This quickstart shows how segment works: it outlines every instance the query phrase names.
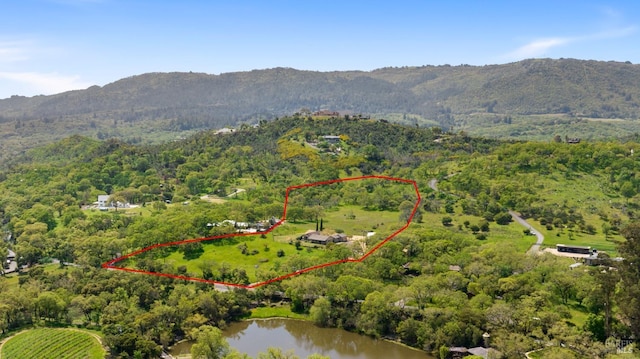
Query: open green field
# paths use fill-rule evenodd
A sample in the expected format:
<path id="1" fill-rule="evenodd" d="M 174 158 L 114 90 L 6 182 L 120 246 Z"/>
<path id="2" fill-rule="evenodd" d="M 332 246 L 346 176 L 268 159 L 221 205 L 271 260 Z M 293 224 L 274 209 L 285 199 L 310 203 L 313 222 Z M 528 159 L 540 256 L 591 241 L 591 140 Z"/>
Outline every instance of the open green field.
<path id="1" fill-rule="evenodd" d="M 570 232 L 567 228 L 554 228 L 549 230 L 538 222 L 529 220 L 531 224 L 545 236 L 544 246 L 553 248 L 557 244 L 566 244 L 584 246 L 589 246 L 608 253 L 613 256 L 617 255 L 616 241 L 624 241 L 623 237 L 617 234 L 609 234 L 608 241 L 602 231 L 603 222 L 602 217 L 609 218 L 619 216 L 621 221 L 625 222 L 629 219 L 611 206 L 622 206 L 625 200 L 608 187 L 607 179 L 598 176 L 581 174 L 579 179 L 574 181 L 566 181 L 562 179 L 541 179 L 535 184 L 539 189 L 539 196 L 547 199 L 548 202 L 557 204 L 559 207 L 564 206 L 577 209 L 582 215 L 586 224 L 592 225 L 596 231 L 595 235 L 580 232 L 577 228 Z"/>
<path id="2" fill-rule="evenodd" d="M 375 243 L 386 238 L 406 224 L 400 221 L 399 212 L 393 211 L 369 211 L 357 206 L 342 206 L 325 212 L 322 217 L 324 229 L 323 233 L 330 234 L 342 232 L 349 236 L 366 236 L 367 231 L 377 233 L 366 241 L 321 245 L 300 241 L 296 244 L 298 237 L 308 231 L 313 231 L 317 228 L 315 221 L 284 222 L 270 233 L 231 237 L 201 242 L 202 246 L 200 252 L 191 255 L 185 254 L 187 245 L 179 245 L 168 248 L 153 249 L 143 255 L 149 255 L 174 268 L 182 268 L 191 277 L 205 277 L 205 271 L 210 270 L 215 274 L 224 271 L 241 270 L 245 272 L 250 283 L 272 279 L 274 274 L 282 275 L 313 266 L 351 257 L 358 258 Z M 127 266 L 136 266 L 133 261 L 123 262 Z"/>
<path id="3" fill-rule="evenodd" d="M 523 231 L 524 227 L 514 221 L 506 225 L 499 225 L 494 222 L 490 222 L 489 232 L 484 233 L 487 238 L 481 242 L 485 243 L 499 243 L 500 245 L 513 246 L 520 252 L 526 252 L 536 241 L 536 236 L 526 236 Z M 463 222 L 467 221 L 472 225 L 478 225 L 483 219 L 479 217 L 465 215 L 458 213 L 454 214 L 428 213 L 423 213 L 423 222 L 430 225 L 444 227 L 442 223 L 442 218 L 446 216 L 451 217 L 453 221 L 448 230 L 464 233 L 472 234 L 471 229 L 465 227 Z"/>
<path id="4" fill-rule="evenodd" d="M 529 173 L 518 179 L 526 186 L 535 189 L 535 196 L 549 206 L 553 207 L 566 212 L 575 212 L 581 215 L 585 224 L 593 227 L 595 231 L 591 234 L 580 230 L 577 226 L 572 229 L 553 227 L 549 229 L 538 220 L 531 218 L 527 219 L 528 223 L 545 237 L 543 247 L 555 248 L 555 244 L 565 244 L 581 246 L 590 246 L 603 252 L 607 252 L 612 257 L 617 256 L 617 243 L 625 240 L 619 233 L 611 231 L 606 238 L 603 232 L 603 225 L 611 222 L 615 219 L 623 223 L 628 222 L 629 218 L 620 208 L 625 206 L 625 199 L 620 196 L 617 191 L 610 188 L 609 180 L 601 176 L 588 174 L 566 174 L 575 177 L 570 182 L 557 174 L 547 177 L 533 173 Z M 523 238 L 515 243 L 518 249 L 524 251 L 536 241 L 534 236 L 525 237 L 522 233 L 523 227 L 514 222 L 506 226 L 501 226 L 491 222 L 491 230 L 488 234 L 487 241 Z M 456 214 L 446 214 L 453 219 L 453 226 L 457 226 L 467 220 L 476 225 L 482 219 L 477 217 L 466 217 L 461 214 L 462 210 L 456 206 Z M 425 222 L 440 223 L 441 219 L 445 214 L 441 213 L 432 218 L 430 214 L 425 214 Z"/>
<path id="5" fill-rule="evenodd" d="M 0 349 L 0 359 L 29 359 L 33 358 L 46 359 L 93 359 L 104 358 L 106 353 L 98 339 L 94 335 L 84 331 L 74 329 L 38 328 L 19 333 L 5 342 Z"/>
<path id="6" fill-rule="evenodd" d="M 278 305 L 267 307 L 259 307 L 251 309 L 251 313 L 248 319 L 278 318 L 276 317 L 296 319 L 308 320 L 310 315 L 302 313 L 296 313 L 292 311 L 290 305 L 286 304 L 287 305 Z"/>
<path id="7" fill-rule="evenodd" d="M 385 237 L 401 227 L 406 223 L 401 222 L 397 211 L 386 211 L 366 210 L 358 206 L 353 206 L 345 205 L 338 209 L 328 210 L 322 215 L 324 228 L 327 233 L 333 233 L 341 231 L 349 236 L 356 235 L 364 235 L 370 231 L 375 232 Z M 288 222 L 278 227 L 273 231 L 273 235 L 278 239 L 292 239 L 309 230 L 315 230 L 315 222 L 302 221 L 298 222 Z"/>
<path id="8" fill-rule="evenodd" d="M 321 264 L 325 253 L 324 249 L 319 247 L 315 248 L 304 244 L 299 249 L 292 243 L 276 240 L 270 234 L 263 238 L 259 234 L 250 236 L 235 237 L 203 242 L 203 253 L 196 258 L 190 258 L 180 251 L 175 251 L 161 260 L 168 264 L 172 264 L 175 268 L 185 266 L 190 276 L 203 277 L 203 269 L 220 267 L 230 270 L 236 269 L 245 271 L 251 283 L 259 281 L 260 272 L 273 270 L 277 271 L 288 262 Z M 299 269 L 304 269 L 302 265 Z"/>
<path id="9" fill-rule="evenodd" d="M 19 287 L 19 281 L 21 276 L 28 276 L 28 272 L 20 274 L 14 272 L 4 276 L 0 278 L 0 288 L 1 290 L 5 284 L 7 289 Z M 46 274 L 50 274 L 63 273 L 67 271 L 69 267 L 60 268 L 60 264 L 52 263 L 46 263 L 48 264 L 43 264 L 32 267 L 33 268 L 42 268 Z"/>

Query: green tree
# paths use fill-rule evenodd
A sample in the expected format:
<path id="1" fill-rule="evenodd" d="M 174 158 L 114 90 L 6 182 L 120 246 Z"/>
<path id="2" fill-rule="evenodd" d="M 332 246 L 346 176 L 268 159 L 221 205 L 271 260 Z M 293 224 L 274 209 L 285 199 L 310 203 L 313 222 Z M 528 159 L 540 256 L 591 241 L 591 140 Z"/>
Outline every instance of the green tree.
<path id="1" fill-rule="evenodd" d="M 38 297 L 35 303 L 38 312 L 40 317 L 49 318 L 47 319 L 57 320 L 66 309 L 66 304 L 56 293 L 52 292 L 42 292 Z"/>
<path id="2" fill-rule="evenodd" d="M 415 204 L 409 201 L 404 200 L 399 206 L 400 216 L 400 221 L 404 222 L 408 221 L 413 211 Z"/>
<path id="3" fill-rule="evenodd" d="M 119 207 L 123 205 L 126 201 L 125 197 L 121 194 L 120 193 L 117 193 L 113 194 L 109 197 L 108 202 L 112 204 L 115 208 L 116 213 L 117 212 Z"/>
<path id="4" fill-rule="evenodd" d="M 256 359 L 300 359 L 299 357 L 295 355 L 292 351 L 283 352 L 281 348 L 268 347 L 267 352 L 263 352 L 259 353 Z"/>
<path id="5" fill-rule="evenodd" d="M 569 300 L 574 298 L 576 294 L 576 288 L 577 280 L 573 274 L 575 272 L 567 273 L 558 272 L 552 276 L 551 281 L 554 291 L 560 298 L 563 304 L 567 305 Z"/>
<path id="6" fill-rule="evenodd" d="M 501 212 L 494 217 L 494 219 L 496 223 L 501 225 L 505 225 L 509 224 L 512 220 L 512 218 L 510 214 L 506 212 Z"/>
<path id="7" fill-rule="evenodd" d="M 619 286 L 619 297 L 617 303 L 623 315 L 626 319 L 632 332 L 636 338 L 640 338 L 640 270 L 638 270 L 640 261 L 640 222 L 633 222 L 622 229 L 621 234 L 625 237 L 626 241 L 622 242 L 619 247 L 620 254 L 624 259 L 620 266 L 619 274 L 622 282 Z"/>
<path id="8" fill-rule="evenodd" d="M 620 188 L 620 193 L 627 199 L 627 203 L 630 198 L 632 198 L 637 193 L 636 189 L 632 183 L 628 181 L 624 182 Z"/>
<path id="9" fill-rule="evenodd" d="M 36 203 L 33 207 L 28 210 L 23 214 L 23 218 L 28 219 L 30 223 L 37 222 L 45 223 L 47 226 L 47 231 L 51 231 L 56 227 L 57 223 L 52 208 L 39 203 Z"/>
<path id="10" fill-rule="evenodd" d="M 413 318 L 409 318 L 400 322 L 396 330 L 403 343 L 415 347 L 421 347 L 421 335 L 423 324 L 419 321 Z"/>
<path id="11" fill-rule="evenodd" d="M 606 340 L 605 321 L 603 316 L 596 315 L 590 314 L 587 319 L 584 325 L 584 330 L 591 332 L 593 339 L 603 342 Z"/>
<path id="12" fill-rule="evenodd" d="M 24 226 L 24 230 L 17 239 L 16 252 L 18 256 L 18 265 L 28 264 L 32 264 L 37 262 L 48 254 L 53 245 L 48 239 L 46 235 L 47 229 L 47 225 L 43 223 L 32 223 Z"/>
<path id="13" fill-rule="evenodd" d="M 524 354 L 534 348 L 534 342 L 530 337 L 517 333 L 502 331 L 492 335 L 495 347 L 499 351 L 507 358 L 520 358 L 524 357 Z"/>
<path id="14" fill-rule="evenodd" d="M 331 322 L 331 303 L 328 299 L 324 297 L 320 297 L 314 301 L 314 303 L 310 309 L 310 316 L 312 321 L 317 325 L 321 327 L 325 327 L 330 326 Z"/>
<path id="15" fill-rule="evenodd" d="M 367 295 L 361 307 L 360 315 L 357 322 L 359 330 L 368 335 L 378 337 L 389 334 L 394 332 L 397 327 L 396 321 L 399 319 L 396 312 L 397 307 L 392 305 L 392 293 L 375 291 Z"/>
<path id="16" fill-rule="evenodd" d="M 195 339 L 195 343 L 191 348 L 191 354 L 194 359 L 223 359 L 231 352 L 230 348 L 223 335 L 221 330 L 215 327 L 207 325 L 204 325 L 191 331 L 190 336 Z"/>
<path id="17" fill-rule="evenodd" d="M 292 222 L 296 222 L 304 218 L 304 208 L 301 206 L 289 206 L 288 208 L 287 206 L 287 210 L 286 217 L 287 215 L 287 220 L 289 220 Z"/>

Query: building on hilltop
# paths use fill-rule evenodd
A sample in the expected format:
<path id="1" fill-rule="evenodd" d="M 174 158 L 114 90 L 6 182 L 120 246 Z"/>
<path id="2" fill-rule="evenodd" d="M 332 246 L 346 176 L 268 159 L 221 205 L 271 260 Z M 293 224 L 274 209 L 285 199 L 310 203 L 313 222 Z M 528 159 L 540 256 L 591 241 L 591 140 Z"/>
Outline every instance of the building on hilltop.
<path id="1" fill-rule="evenodd" d="M 327 143 L 332 144 L 336 144 L 340 142 L 340 136 L 332 135 L 324 135 L 326 136 L 322 136 L 322 137 Z"/>
<path id="2" fill-rule="evenodd" d="M 313 113 L 314 116 L 322 116 L 337 117 L 340 115 L 339 112 L 326 110 L 323 110 Z"/>

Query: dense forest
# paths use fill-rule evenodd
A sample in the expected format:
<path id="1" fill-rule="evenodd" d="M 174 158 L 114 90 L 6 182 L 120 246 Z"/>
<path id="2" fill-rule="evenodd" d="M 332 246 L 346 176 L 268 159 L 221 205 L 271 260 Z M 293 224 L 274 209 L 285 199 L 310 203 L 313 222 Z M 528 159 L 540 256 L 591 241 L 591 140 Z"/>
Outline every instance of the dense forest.
<path id="1" fill-rule="evenodd" d="M 483 333 L 491 333 L 491 346 L 505 358 L 519 358 L 532 349 L 545 349 L 545 358 L 622 357 L 616 342 L 640 337 L 640 277 L 637 264 L 640 256 L 640 184 L 637 140 L 569 143 L 560 136 L 545 142 L 497 141 L 439 129 L 400 125 L 376 120 L 292 116 L 240 128 L 228 135 L 207 131 L 161 145 L 134 145 L 115 139 L 102 141 L 77 135 L 28 151 L 0 172 L 0 217 L 5 240 L 0 241 L 0 258 L 14 250 L 21 271 L 0 276 L 0 330 L 4 335 L 45 323 L 80 326 L 99 330 L 113 357 L 156 357 L 179 339 L 207 337 L 203 334 L 250 316 L 255 305 L 283 305 L 320 326 L 338 327 L 376 337 L 399 340 L 408 345 L 446 357 L 450 346 L 483 346 Z M 104 270 L 101 265 L 115 257 L 155 243 L 210 236 L 221 228 L 206 225 L 229 218 L 249 222 L 282 215 L 286 187 L 337 178 L 377 174 L 416 180 L 423 199 L 410 227 L 365 260 L 313 271 L 252 290 L 217 291 L 210 285 L 168 278 Z M 545 238 L 544 246 L 553 247 L 558 243 L 586 245 L 600 249 L 597 266 L 571 267 L 575 260 L 546 254 L 526 254 L 535 241 L 525 228 L 512 221 L 508 211 L 517 211 Z M 386 208 L 370 206 L 369 211 L 396 211 L 399 217 L 406 215 L 402 195 L 365 187 L 352 191 L 336 192 L 336 206 L 342 201 L 367 202 L 359 198 L 385 196 Z M 146 264 L 166 273 L 183 274 L 187 270 L 150 257 Z M 100 194 L 114 202 L 134 204 L 101 212 L 94 204 Z M 242 276 L 222 261 L 215 267 L 226 279 Z M 327 250 L 327 256 L 341 257 L 342 253 Z M 325 136 L 339 136 L 330 142 Z"/>
<path id="2" fill-rule="evenodd" d="M 638 133 L 640 66 L 629 63 L 587 61 L 568 59 L 532 59 L 509 64 L 485 66 L 433 66 L 385 68 L 372 71 L 318 72 L 281 68 L 214 75 L 198 73 L 150 73 L 123 79 L 101 87 L 93 86 L 85 90 L 29 98 L 18 96 L 0 100 L 0 128 L 3 137 L 0 146 L 0 160 L 10 158 L 28 148 L 75 134 L 101 139 L 118 138 L 130 143 L 157 143 L 188 136 L 199 130 L 253 124 L 307 109 L 313 112 L 324 110 L 338 111 L 342 114 L 365 114 L 408 125 L 437 126 L 448 131 L 465 131 L 471 134 L 494 138 L 547 139 L 556 134 L 573 137 L 607 139 Z"/>

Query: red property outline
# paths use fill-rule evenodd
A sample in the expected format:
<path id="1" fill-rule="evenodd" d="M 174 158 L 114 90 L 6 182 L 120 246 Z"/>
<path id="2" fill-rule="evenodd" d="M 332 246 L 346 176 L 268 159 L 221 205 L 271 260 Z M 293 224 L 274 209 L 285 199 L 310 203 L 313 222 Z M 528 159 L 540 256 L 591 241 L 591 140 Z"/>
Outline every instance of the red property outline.
<path id="1" fill-rule="evenodd" d="M 416 212 L 421 201 L 421 197 L 419 191 L 416 181 L 407 179 L 376 175 L 365 176 L 344 178 L 287 187 L 284 206 L 283 218 L 272 226 L 266 231 L 259 234 L 267 234 L 284 222 L 286 218 L 287 207 L 290 190 L 350 181 L 369 179 L 379 179 L 412 184 L 418 197 L 406 224 L 402 227 L 394 232 L 385 239 L 376 245 L 358 259 L 350 258 L 321 264 L 306 268 L 278 277 L 265 281 L 246 285 L 209 280 L 200 278 L 164 273 L 154 272 L 137 269 L 121 267 L 115 266 L 115 263 L 159 247 L 164 247 L 196 242 L 221 239 L 223 238 L 260 235 L 255 233 L 236 233 L 162 243 L 143 248 L 133 252 L 103 263 L 102 267 L 106 269 L 117 270 L 134 273 L 152 275 L 171 278 L 239 288 L 252 289 L 314 270 L 349 262 L 361 262 L 409 226 Z"/>

